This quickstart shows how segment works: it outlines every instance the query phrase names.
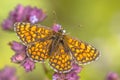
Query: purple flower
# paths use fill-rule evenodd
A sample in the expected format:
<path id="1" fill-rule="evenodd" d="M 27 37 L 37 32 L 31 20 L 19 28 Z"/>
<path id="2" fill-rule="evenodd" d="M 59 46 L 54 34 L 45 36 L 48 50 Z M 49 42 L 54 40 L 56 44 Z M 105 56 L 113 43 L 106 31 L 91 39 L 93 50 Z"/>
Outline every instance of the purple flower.
<path id="1" fill-rule="evenodd" d="M 23 52 L 24 50 L 24 53 L 26 49 L 26 45 L 25 47 L 22 43 L 19 43 L 15 41 L 11 42 L 9 44 L 11 47 L 13 51 L 17 52 L 17 53 L 22 51 Z"/>
<path id="2" fill-rule="evenodd" d="M 13 24 L 16 22 L 24 22 L 22 21 L 27 22 L 34 23 L 43 21 L 46 17 L 46 15 L 43 11 L 42 9 L 39 9 L 35 7 L 33 9 L 31 6 L 27 6 L 25 7 L 19 4 L 20 5 L 17 5 L 15 9 L 9 13 L 9 15 L 7 19 L 6 18 L 2 24 L 2 28 L 5 30 L 13 30 Z"/>
<path id="3" fill-rule="evenodd" d="M 57 32 L 61 29 L 61 25 L 57 24 L 54 24 L 52 28 L 55 32 Z"/>
<path id="4" fill-rule="evenodd" d="M 106 80 L 120 80 L 120 76 L 116 73 L 112 72 L 109 72 L 107 76 Z"/>
<path id="5" fill-rule="evenodd" d="M 71 67 L 73 67 L 71 71 L 67 73 L 59 73 L 55 72 L 53 76 L 53 80 L 79 80 L 80 78 L 78 75 L 78 74 L 82 69 L 82 67 L 77 65 L 78 64 L 74 64 L 73 62 L 73 66 Z"/>
<path id="6" fill-rule="evenodd" d="M 39 19 L 37 20 L 41 22 L 42 21 L 45 19 L 46 15 L 42 10 L 35 7 L 33 8 L 31 8 L 29 12 L 30 13 L 26 15 L 29 17 L 29 21 L 30 21 L 30 17 L 35 16 L 37 17 L 35 18 Z"/>
<path id="7" fill-rule="evenodd" d="M 79 80 L 80 77 L 76 74 L 78 73 L 72 72 L 70 72 L 70 73 L 66 75 L 66 79 L 69 80 Z"/>
<path id="8" fill-rule="evenodd" d="M 73 63 L 72 68 L 73 66 L 72 71 L 75 71 L 73 72 L 78 73 L 82 70 L 82 66 L 80 66 L 75 63 Z"/>
<path id="9" fill-rule="evenodd" d="M 31 59 L 27 58 L 26 58 L 24 62 L 23 64 L 22 62 L 22 66 L 24 66 L 24 67 L 27 72 L 32 71 L 35 67 L 34 63 Z"/>
<path id="10" fill-rule="evenodd" d="M 26 57 L 26 55 L 23 51 L 23 53 L 14 53 L 16 54 L 11 57 L 11 61 L 15 63 L 20 63 L 24 61 Z"/>
<path id="11" fill-rule="evenodd" d="M 16 75 L 16 69 L 12 67 L 6 66 L 4 69 L 0 70 L 0 80 L 18 80 L 18 77 Z"/>
<path id="12" fill-rule="evenodd" d="M 33 23 L 34 23 L 38 22 L 38 18 L 34 15 L 30 17 L 30 22 Z"/>
<path id="13" fill-rule="evenodd" d="M 10 45 L 12 50 L 15 51 L 15 55 L 12 56 L 11 61 L 15 63 L 18 63 L 24 61 L 24 60 L 26 57 L 26 46 L 25 46 L 21 43 L 19 43 L 15 41 L 11 42 L 8 44 Z"/>
<path id="14" fill-rule="evenodd" d="M 35 63 L 29 59 L 29 58 L 26 53 L 26 45 L 25 47 L 22 43 L 14 41 L 9 43 L 12 49 L 15 53 L 16 54 L 11 57 L 11 61 L 15 63 L 18 63 L 24 67 L 27 72 L 32 71 L 34 69 L 35 65 L 34 66 Z"/>
<path id="15" fill-rule="evenodd" d="M 4 20 L 4 22 L 2 24 L 2 28 L 5 30 L 12 30 L 14 28 L 12 27 L 13 23 L 12 20 L 8 18 L 9 19 Z"/>

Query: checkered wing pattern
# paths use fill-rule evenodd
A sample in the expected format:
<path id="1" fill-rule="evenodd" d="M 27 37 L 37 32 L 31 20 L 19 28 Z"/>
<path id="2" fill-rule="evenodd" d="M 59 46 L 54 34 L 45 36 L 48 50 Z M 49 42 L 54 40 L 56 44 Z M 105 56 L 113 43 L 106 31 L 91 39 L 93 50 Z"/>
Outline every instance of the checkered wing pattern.
<path id="1" fill-rule="evenodd" d="M 33 43 L 35 44 L 29 45 L 28 45 L 27 49 L 27 53 L 30 58 L 36 62 L 41 62 L 39 61 L 44 62 L 44 60 L 48 59 L 49 57 L 48 52 L 49 54 L 49 48 L 51 44 L 52 40 L 46 40 L 42 42 L 41 41 L 37 42 Z"/>
<path id="2" fill-rule="evenodd" d="M 27 44 L 38 41 L 39 39 L 39 41 L 44 39 L 45 38 L 50 37 L 51 34 L 52 36 L 52 30 L 51 30 L 46 27 L 40 25 L 27 23 L 20 22 L 16 22 L 18 23 L 15 23 L 14 28 L 17 34 L 24 44 Z"/>
<path id="3" fill-rule="evenodd" d="M 73 58 L 78 64 L 84 64 L 95 60 L 99 55 L 99 53 L 97 49 L 96 49 L 92 46 L 76 39 L 74 39 L 70 37 L 59 32 L 60 34 L 53 32 L 54 31 L 46 27 L 39 25 L 35 24 L 25 23 L 18 22 L 13 26 L 15 26 L 15 30 L 18 36 L 21 40 L 27 47 L 26 52 L 27 50 L 27 55 L 33 60 L 36 62 L 44 62 L 44 60 L 49 59 L 49 63 L 52 68 L 56 71 L 60 73 L 64 73 L 69 72 L 72 68 L 72 62 Z M 54 44 L 55 41 L 53 40 L 57 40 L 61 42 Z M 53 37 L 54 36 L 56 37 Z"/>
<path id="4" fill-rule="evenodd" d="M 93 47 L 92 46 L 81 41 L 79 41 L 70 37 L 66 36 L 65 35 L 65 39 L 68 46 L 71 52 L 74 59 L 75 59 L 78 64 L 84 64 L 95 60 L 99 55 L 99 54 L 98 50 Z"/>
<path id="5" fill-rule="evenodd" d="M 71 65 L 71 57 L 69 53 L 65 52 L 64 47 L 60 46 L 59 45 L 58 52 L 57 50 L 54 54 L 53 52 L 54 56 L 51 56 L 49 60 L 49 63 L 52 68 L 56 71 L 60 73 L 65 73 L 71 70 L 72 66 Z"/>

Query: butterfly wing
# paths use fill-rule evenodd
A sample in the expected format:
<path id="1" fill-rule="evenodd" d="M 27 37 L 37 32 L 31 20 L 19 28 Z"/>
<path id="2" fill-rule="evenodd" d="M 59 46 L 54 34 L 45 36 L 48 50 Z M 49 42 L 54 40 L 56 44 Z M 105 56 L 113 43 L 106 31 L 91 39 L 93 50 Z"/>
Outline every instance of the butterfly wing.
<path id="1" fill-rule="evenodd" d="M 50 47 L 52 40 L 46 40 L 44 41 L 40 41 L 36 42 L 33 44 L 27 46 L 27 53 L 30 58 L 36 62 L 45 62 L 43 61 L 49 58 L 49 55 L 48 55 Z"/>
<path id="2" fill-rule="evenodd" d="M 16 32 L 21 41 L 25 44 L 27 44 L 42 40 L 44 40 L 46 38 L 50 37 L 52 34 L 52 30 L 47 28 L 47 27 L 42 26 L 40 25 L 27 23 L 19 22 L 17 22 L 16 24 L 15 22 L 14 29 Z"/>
<path id="3" fill-rule="evenodd" d="M 99 55 L 99 53 L 97 49 L 90 45 L 76 39 L 74 39 L 66 35 L 64 37 L 64 41 L 67 45 L 69 49 L 70 50 L 73 57 L 78 64 L 84 64 L 95 60 Z"/>
<path id="4" fill-rule="evenodd" d="M 51 56 L 49 59 L 49 63 L 52 68 L 57 72 L 61 73 L 65 73 L 71 70 L 72 66 L 71 65 L 71 59 L 72 61 L 71 56 L 69 53 L 70 52 L 65 52 L 65 50 L 63 46 L 59 44 L 59 46 L 58 50 L 54 53 L 53 52 L 54 56 Z"/>

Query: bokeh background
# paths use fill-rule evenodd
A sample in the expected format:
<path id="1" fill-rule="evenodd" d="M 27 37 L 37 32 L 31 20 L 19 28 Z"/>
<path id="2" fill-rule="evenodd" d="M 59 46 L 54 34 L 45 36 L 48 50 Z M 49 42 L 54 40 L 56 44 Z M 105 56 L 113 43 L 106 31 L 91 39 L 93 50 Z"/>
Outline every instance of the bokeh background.
<path id="1" fill-rule="evenodd" d="M 6 19 L 8 15 L 9 11 L 14 10 L 17 4 L 21 4 L 25 6 L 29 5 L 34 7 L 35 6 L 39 8 L 41 8 L 46 12 L 48 16 L 45 21 L 40 24 L 42 24 L 50 27 L 51 26 L 56 22 L 62 25 L 62 27 L 66 29 L 67 33 L 70 35 L 79 39 L 93 45 L 94 46 L 100 51 L 101 55 L 97 61 L 90 63 L 92 64 L 85 65 L 83 69 L 79 75 L 81 76 L 81 80 L 104 80 L 108 72 L 115 72 L 119 74 L 120 74 L 120 25 L 120 0 L 4 0 L 0 2 L 0 23 L 2 23 L 4 19 Z M 17 69 L 17 74 L 19 75 L 20 79 L 21 80 L 48 80 L 46 77 L 44 70 L 40 63 L 36 63 L 36 69 L 30 73 L 26 73 L 24 69 L 20 66 L 13 63 L 11 63 L 10 58 L 14 53 L 10 48 L 8 45 L 9 42 L 14 40 L 19 41 L 20 41 L 17 37 L 14 32 L 6 31 L 2 30 L 1 25 L 0 28 L 0 69 L 1 69 L 6 65 L 15 66 Z M 55 13 L 57 14 L 55 16 L 54 12 Z"/>

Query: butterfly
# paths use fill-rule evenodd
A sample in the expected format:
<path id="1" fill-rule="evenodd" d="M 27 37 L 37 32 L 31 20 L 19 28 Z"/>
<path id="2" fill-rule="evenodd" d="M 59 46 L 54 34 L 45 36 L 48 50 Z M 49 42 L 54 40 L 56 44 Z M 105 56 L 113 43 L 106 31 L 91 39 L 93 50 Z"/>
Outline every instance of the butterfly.
<path id="1" fill-rule="evenodd" d="M 99 51 L 97 49 L 90 45 L 84 42 L 73 38 L 66 34 L 64 29 L 62 28 L 61 28 L 57 31 L 54 30 L 45 26 L 40 25 L 38 24 L 34 24 L 23 22 L 16 22 L 14 25 L 14 29 L 20 39 L 25 46 L 27 46 L 26 52 L 27 52 L 28 57 L 30 57 L 33 61 L 38 62 L 45 62 L 43 61 L 48 60 L 51 67 L 57 72 L 61 73 L 65 73 L 69 72 L 72 68 L 72 61 L 74 61 L 78 64 L 85 64 L 90 62 L 96 60 L 96 59 L 99 55 Z"/>

